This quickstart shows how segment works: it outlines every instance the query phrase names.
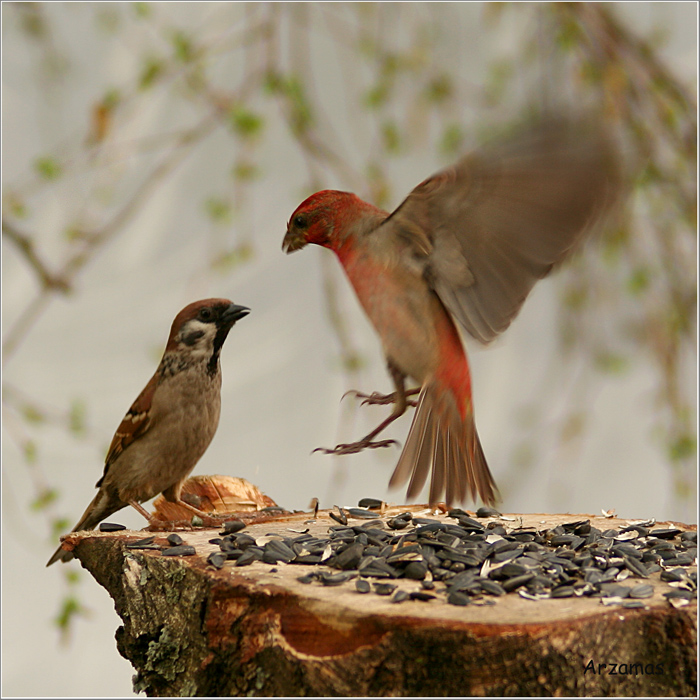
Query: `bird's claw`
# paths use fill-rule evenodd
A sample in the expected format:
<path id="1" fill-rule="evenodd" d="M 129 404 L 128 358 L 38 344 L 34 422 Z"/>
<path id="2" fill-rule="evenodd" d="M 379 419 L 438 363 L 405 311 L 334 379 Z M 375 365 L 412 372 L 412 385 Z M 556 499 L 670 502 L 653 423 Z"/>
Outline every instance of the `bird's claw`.
<path id="1" fill-rule="evenodd" d="M 354 443 L 344 444 L 340 444 L 331 449 L 318 447 L 313 452 L 321 452 L 325 454 L 341 455 L 354 454 L 366 449 L 373 449 L 391 446 L 393 444 L 399 445 L 398 441 L 391 439 L 376 441 L 359 441 Z"/>

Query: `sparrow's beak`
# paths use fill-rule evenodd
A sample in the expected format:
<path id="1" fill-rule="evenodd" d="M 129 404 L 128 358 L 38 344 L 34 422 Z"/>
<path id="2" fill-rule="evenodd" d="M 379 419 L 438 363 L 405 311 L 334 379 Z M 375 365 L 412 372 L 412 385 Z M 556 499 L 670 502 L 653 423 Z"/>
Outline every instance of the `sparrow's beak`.
<path id="1" fill-rule="evenodd" d="M 307 242 L 302 233 L 289 229 L 288 230 L 283 240 L 282 249 L 288 254 L 301 249 L 307 245 Z"/>
<path id="2" fill-rule="evenodd" d="M 231 304 L 222 315 L 221 320 L 222 324 L 228 324 L 232 325 L 236 322 L 250 313 L 250 309 L 244 306 L 233 304 Z"/>

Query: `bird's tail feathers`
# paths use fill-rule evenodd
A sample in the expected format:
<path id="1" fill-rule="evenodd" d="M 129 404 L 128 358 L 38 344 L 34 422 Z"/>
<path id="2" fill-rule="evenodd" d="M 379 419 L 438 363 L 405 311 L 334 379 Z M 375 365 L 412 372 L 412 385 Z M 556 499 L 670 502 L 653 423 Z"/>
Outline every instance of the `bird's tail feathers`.
<path id="1" fill-rule="evenodd" d="M 431 379 L 425 383 L 420 393 L 417 406 L 404 448 L 390 481 L 390 487 L 402 485 L 410 478 L 407 494 L 408 498 L 415 498 L 421 491 L 430 472 L 429 504 L 436 504 L 444 494 L 447 505 L 465 501 L 468 489 L 472 499 L 479 497 L 487 504 L 494 504 L 499 497 L 496 485 L 488 467 L 478 436 L 471 405 L 467 407 L 464 418 L 452 390 L 437 380 Z"/>
<path id="2" fill-rule="evenodd" d="M 94 529 L 102 520 L 123 507 L 123 503 L 117 503 L 101 488 L 88 506 L 80 519 L 70 532 L 75 532 Z M 47 567 L 58 561 L 68 562 L 74 558 L 73 552 L 62 549 L 62 546 L 59 546 L 47 563 Z"/>

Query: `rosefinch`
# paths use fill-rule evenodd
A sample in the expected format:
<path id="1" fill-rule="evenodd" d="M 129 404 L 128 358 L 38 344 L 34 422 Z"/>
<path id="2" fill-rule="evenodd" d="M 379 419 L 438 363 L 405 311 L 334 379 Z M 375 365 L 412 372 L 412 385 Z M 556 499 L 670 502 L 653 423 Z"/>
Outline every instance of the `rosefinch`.
<path id="1" fill-rule="evenodd" d="M 393 395 L 367 397 L 370 403 L 396 402 L 392 414 L 360 442 L 339 446 L 326 452 L 344 454 L 389 444 L 390 440 L 372 442 L 376 435 L 406 410 L 408 394 L 403 383 L 408 376 L 420 384 L 416 412 L 389 486 L 401 485 L 411 476 L 407 496 L 416 497 L 432 470 L 429 501 L 436 504 L 444 491 L 448 505 L 465 499 L 467 491 L 492 505 L 498 494 L 476 431 L 469 368 L 455 319 L 474 337 L 485 344 L 510 325 L 535 282 L 549 273 L 610 209 L 620 192 L 618 161 L 613 144 L 600 127 L 582 120 L 546 119 L 499 144 L 468 155 L 418 185 L 391 215 L 347 192 L 324 190 L 310 196 L 292 213 L 282 247 L 289 253 L 312 243 L 334 250 L 364 309 L 380 337 L 396 391 Z"/>

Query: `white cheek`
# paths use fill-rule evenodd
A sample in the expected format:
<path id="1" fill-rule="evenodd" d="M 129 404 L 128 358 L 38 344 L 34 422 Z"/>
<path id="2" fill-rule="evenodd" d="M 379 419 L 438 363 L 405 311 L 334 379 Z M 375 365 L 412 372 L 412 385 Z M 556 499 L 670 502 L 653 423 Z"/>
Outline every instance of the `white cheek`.
<path id="1" fill-rule="evenodd" d="M 217 330 L 215 324 L 209 323 L 204 323 L 196 319 L 193 319 L 186 323 L 181 330 L 180 335 L 180 343 L 187 348 L 191 356 L 196 357 L 210 357 L 213 347 L 213 343 Z M 201 333 L 201 336 L 195 339 L 194 342 L 187 342 L 187 339 L 194 334 Z"/>

